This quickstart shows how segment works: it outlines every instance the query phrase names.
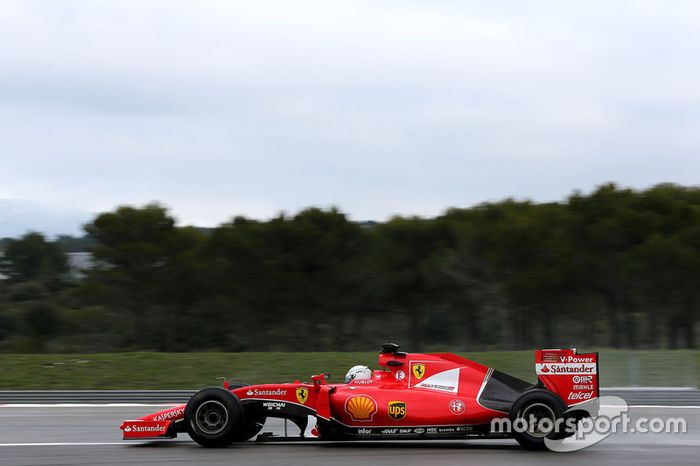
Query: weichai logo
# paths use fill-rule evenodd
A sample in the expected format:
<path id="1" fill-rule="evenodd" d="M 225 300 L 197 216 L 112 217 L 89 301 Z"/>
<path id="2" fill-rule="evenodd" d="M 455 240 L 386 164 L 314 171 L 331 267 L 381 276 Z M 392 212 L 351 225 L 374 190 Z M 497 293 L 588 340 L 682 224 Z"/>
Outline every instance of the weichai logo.
<path id="1" fill-rule="evenodd" d="M 406 403 L 402 401 L 390 401 L 388 404 L 388 414 L 390 418 L 397 420 L 403 419 L 406 415 L 407 410 L 406 409 Z"/>

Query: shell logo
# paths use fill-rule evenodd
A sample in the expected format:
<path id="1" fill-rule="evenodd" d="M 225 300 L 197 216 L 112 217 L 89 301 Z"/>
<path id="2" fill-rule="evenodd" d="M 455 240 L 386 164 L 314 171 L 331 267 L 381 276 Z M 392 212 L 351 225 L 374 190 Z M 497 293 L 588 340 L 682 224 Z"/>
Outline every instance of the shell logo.
<path id="1" fill-rule="evenodd" d="M 363 395 L 357 395 L 347 398 L 345 405 L 345 410 L 351 417 L 353 421 L 358 421 L 362 422 L 371 421 L 374 415 L 377 411 L 377 403 L 370 397 Z"/>

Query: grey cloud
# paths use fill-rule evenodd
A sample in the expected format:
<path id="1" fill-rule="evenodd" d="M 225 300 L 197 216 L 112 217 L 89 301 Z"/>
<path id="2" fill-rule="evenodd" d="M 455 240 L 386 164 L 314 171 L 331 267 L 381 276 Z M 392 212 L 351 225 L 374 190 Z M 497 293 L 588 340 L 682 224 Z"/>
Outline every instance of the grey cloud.
<path id="1" fill-rule="evenodd" d="M 700 101 L 698 53 L 700 9 L 694 2 L 589 2 L 578 4 L 555 2 L 309 2 L 304 9 L 288 2 L 4 2 L 0 9 L 0 43 L 13 45 L 0 49 L 0 197 L 48 200 L 62 208 L 94 211 L 123 203 L 162 199 L 185 222 L 215 224 L 237 213 L 262 217 L 315 204 L 340 206 L 357 219 L 385 218 L 394 213 L 434 215 L 447 207 L 512 196 L 549 200 L 610 180 L 637 187 L 665 181 L 693 184 L 699 168 Z"/>

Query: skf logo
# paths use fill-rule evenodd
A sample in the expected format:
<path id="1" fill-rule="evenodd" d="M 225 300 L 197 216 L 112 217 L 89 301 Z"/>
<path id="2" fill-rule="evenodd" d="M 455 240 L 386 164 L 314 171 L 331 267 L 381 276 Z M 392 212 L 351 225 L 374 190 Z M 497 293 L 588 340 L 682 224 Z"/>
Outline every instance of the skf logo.
<path id="1" fill-rule="evenodd" d="M 413 373 L 413 374 L 418 380 L 422 379 L 425 374 L 425 365 L 421 363 L 416 363 L 418 364 L 414 364 L 412 369 Z"/>
<path id="2" fill-rule="evenodd" d="M 296 395 L 297 399 L 301 404 L 305 404 L 308 399 L 308 389 L 304 387 L 298 387 L 296 390 Z"/>
<path id="3" fill-rule="evenodd" d="M 388 404 L 388 414 L 390 418 L 397 420 L 403 419 L 406 415 L 406 403 L 402 401 L 390 401 Z"/>
<path id="4" fill-rule="evenodd" d="M 353 421 L 361 421 L 359 422 L 371 421 L 374 415 L 377 411 L 377 405 L 374 399 L 367 396 L 357 395 L 358 396 L 353 396 L 347 399 L 345 405 L 345 410 L 351 417 Z"/>

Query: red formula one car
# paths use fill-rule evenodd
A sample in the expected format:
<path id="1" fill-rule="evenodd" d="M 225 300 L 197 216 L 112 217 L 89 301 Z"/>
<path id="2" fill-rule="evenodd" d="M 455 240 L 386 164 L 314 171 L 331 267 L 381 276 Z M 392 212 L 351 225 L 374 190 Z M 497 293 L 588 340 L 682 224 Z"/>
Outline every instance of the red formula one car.
<path id="1" fill-rule="evenodd" d="M 257 441 L 291 439 L 260 433 L 268 417 L 288 419 L 301 429 L 297 440 L 448 439 L 483 438 L 514 438 L 526 448 L 545 449 L 545 437 L 562 434 L 558 431 L 543 431 L 535 424 L 523 431 L 505 432 L 494 429 L 494 419 L 550 419 L 579 418 L 591 413 L 590 405 L 598 402 L 598 353 L 577 354 L 575 349 L 536 350 L 536 372 L 539 380 L 534 385 L 451 353 L 415 354 L 400 352 L 397 344 L 384 344 L 379 358 L 380 370 L 374 370 L 369 378 L 331 385 L 324 374 L 313 376 L 310 382 L 250 385 L 230 385 L 225 383 L 223 388 L 207 388 L 194 394 L 187 404 L 174 407 L 133 420 L 123 422 L 121 426 L 125 440 L 138 439 L 173 438 L 186 431 L 194 441 L 205 447 L 221 447 L 257 437 Z M 311 434 L 304 434 L 312 426 Z"/>

